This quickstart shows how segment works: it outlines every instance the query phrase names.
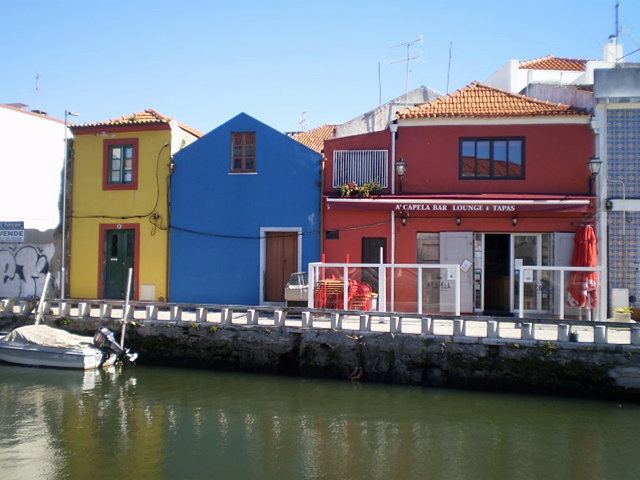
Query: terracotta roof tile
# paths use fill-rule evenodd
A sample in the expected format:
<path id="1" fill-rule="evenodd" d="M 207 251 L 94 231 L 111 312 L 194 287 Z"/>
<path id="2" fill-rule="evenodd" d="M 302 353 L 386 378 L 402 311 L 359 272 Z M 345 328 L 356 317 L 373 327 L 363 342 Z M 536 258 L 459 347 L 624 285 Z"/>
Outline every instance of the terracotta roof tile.
<path id="1" fill-rule="evenodd" d="M 549 55 L 547 56 L 522 62 L 518 65 L 520 69 L 550 70 L 573 71 L 585 71 L 586 69 L 587 60 L 556 57 Z"/>
<path id="2" fill-rule="evenodd" d="M 101 127 L 150 124 L 160 124 L 169 123 L 172 119 L 152 109 L 146 109 L 146 110 L 117 118 L 100 122 L 90 123 L 86 123 L 76 126 L 76 128 L 91 127 Z M 196 129 L 187 125 L 178 122 L 178 126 L 187 132 L 197 137 L 201 137 L 203 133 Z"/>
<path id="3" fill-rule="evenodd" d="M 489 118 L 512 117 L 588 115 L 586 110 L 568 105 L 535 99 L 477 82 L 470 85 L 448 95 L 439 98 L 429 103 L 407 108 L 397 112 L 397 118 L 402 119 L 431 118 Z"/>
<path id="4" fill-rule="evenodd" d="M 297 141 L 318 152 L 322 151 L 324 147 L 324 141 L 330 139 L 334 138 L 336 126 L 332 125 L 324 125 L 308 131 L 290 133 L 289 136 Z"/>

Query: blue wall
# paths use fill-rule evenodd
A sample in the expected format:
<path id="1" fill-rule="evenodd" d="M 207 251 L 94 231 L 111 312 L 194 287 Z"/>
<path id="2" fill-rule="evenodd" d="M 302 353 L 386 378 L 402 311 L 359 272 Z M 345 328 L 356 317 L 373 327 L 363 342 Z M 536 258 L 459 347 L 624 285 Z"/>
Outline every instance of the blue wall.
<path id="1" fill-rule="evenodd" d="M 170 300 L 176 302 L 258 305 L 260 298 L 260 227 L 301 228 L 303 233 L 301 270 L 306 271 L 308 263 L 320 260 L 320 201 L 321 155 L 283 134 L 246 114 L 241 113 L 174 155 L 175 170 L 172 177 L 171 192 Z M 231 133 L 254 130 L 256 137 L 256 174 L 231 174 Z"/>

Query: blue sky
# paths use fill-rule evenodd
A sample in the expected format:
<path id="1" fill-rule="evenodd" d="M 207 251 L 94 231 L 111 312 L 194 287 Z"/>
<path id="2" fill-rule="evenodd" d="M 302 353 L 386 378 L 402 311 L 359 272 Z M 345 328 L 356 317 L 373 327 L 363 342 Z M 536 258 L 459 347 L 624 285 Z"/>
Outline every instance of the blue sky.
<path id="1" fill-rule="evenodd" d="M 469 1 L 465 0 L 431 1 L 324 0 L 320 1 L 256 0 L 216 1 L 115 0 L 103 1 L 4 0 L 0 2 L 2 85 L 0 103 L 22 102 L 62 119 L 65 109 L 79 112 L 78 123 L 100 121 L 151 108 L 207 133 L 242 110 L 281 131 L 299 130 L 302 113 L 306 112 L 308 128 L 347 121 L 375 107 L 381 95 L 383 103 L 405 92 L 406 63 L 391 63 L 407 56 L 407 47 L 391 47 L 423 37 L 423 43 L 412 46 L 411 55 L 423 55 L 411 63 L 409 89 L 424 85 L 446 94 L 450 42 L 452 46 L 449 92 L 487 78 L 510 59 L 527 60 L 551 54 L 564 57 L 602 59 L 602 47 L 615 30 L 615 0 Z M 626 54 L 640 48 L 640 1 L 622 0 L 620 10 L 620 38 Z M 626 58 L 640 63 L 640 51 Z"/>

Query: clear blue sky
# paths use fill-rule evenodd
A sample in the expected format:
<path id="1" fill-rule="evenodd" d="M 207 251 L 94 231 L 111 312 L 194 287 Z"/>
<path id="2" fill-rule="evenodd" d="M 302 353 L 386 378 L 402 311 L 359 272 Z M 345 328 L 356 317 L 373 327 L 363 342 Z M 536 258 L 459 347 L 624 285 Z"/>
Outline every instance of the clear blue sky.
<path id="1" fill-rule="evenodd" d="M 483 81 L 510 59 L 527 60 L 550 54 L 563 57 L 601 59 L 603 46 L 615 29 L 615 0 L 466 1 L 289 0 L 191 0 L 109 0 L 4 0 L 0 1 L 2 86 L 0 103 L 23 102 L 62 119 L 65 109 L 79 112 L 78 123 L 100 121 L 151 108 L 207 133 L 242 110 L 281 131 L 298 130 L 301 113 L 306 110 L 308 128 L 347 121 L 377 106 L 380 84 L 383 102 L 404 94 L 406 63 L 390 63 L 407 56 L 406 47 L 391 47 L 423 37 L 425 41 L 412 47 L 412 56 L 422 52 L 422 59 L 411 62 L 409 89 L 424 85 L 446 94 L 449 45 L 453 42 L 449 92 L 475 81 Z M 640 48 L 640 0 L 621 0 L 620 39 L 627 53 Z M 640 62 L 640 53 L 635 53 L 626 60 Z"/>

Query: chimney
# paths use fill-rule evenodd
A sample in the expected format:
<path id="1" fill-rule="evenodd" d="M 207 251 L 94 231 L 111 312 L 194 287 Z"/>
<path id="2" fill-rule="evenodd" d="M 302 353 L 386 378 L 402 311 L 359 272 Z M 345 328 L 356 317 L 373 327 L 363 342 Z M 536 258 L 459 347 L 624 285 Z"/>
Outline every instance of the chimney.
<path id="1" fill-rule="evenodd" d="M 623 48 L 622 44 L 618 43 L 617 38 L 614 34 L 609 37 L 609 42 L 604 46 L 603 51 L 604 61 L 611 63 L 617 64 L 618 62 L 622 62 L 623 52 Z"/>

